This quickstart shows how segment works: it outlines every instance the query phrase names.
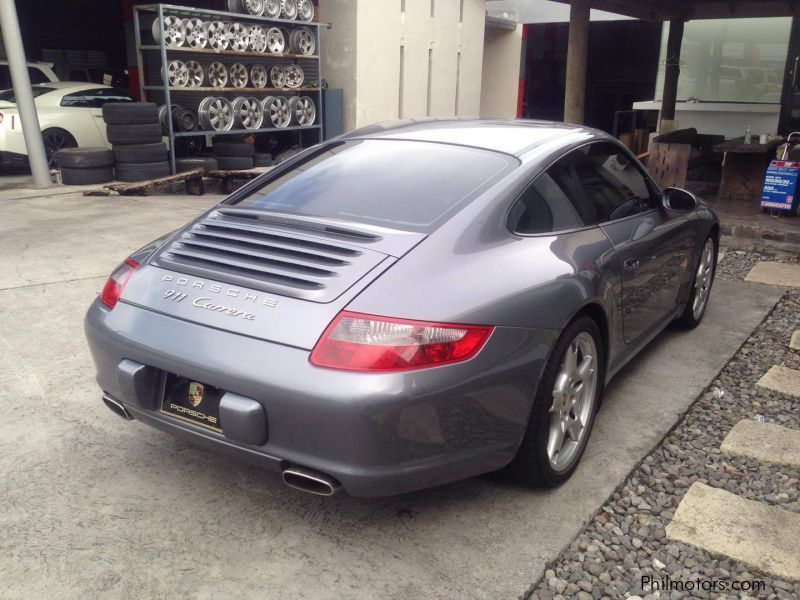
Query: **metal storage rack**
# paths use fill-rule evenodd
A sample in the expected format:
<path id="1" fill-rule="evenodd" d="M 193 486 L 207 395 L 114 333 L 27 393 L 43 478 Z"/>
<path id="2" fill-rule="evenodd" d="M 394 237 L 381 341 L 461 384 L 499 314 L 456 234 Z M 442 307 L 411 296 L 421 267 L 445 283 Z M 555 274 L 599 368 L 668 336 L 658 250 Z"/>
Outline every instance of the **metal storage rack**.
<path id="1" fill-rule="evenodd" d="M 283 19 L 165 4 L 137 5 L 133 7 L 134 28 L 139 74 L 140 99 L 166 105 L 171 172 L 175 173 L 176 139 L 201 136 L 243 135 L 268 132 L 274 133 L 300 131 L 301 145 L 306 141 L 305 132 L 312 133 L 309 141 L 322 142 L 324 115 L 321 89 L 322 79 L 320 56 L 320 27 L 328 27 L 328 23 Z M 291 95 L 310 96 L 315 103 L 316 119 L 312 125 L 292 125 L 285 127 L 261 127 L 257 129 L 235 129 L 220 131 L 200 129 L 186 132 L 175 132 L 173 124 L 173 101 L 196 111 L 201 101 L 209 95 L 225 97 L 232 101 L 234 97 L 245 95 L 260 98 L 266 95 Z M 287 31 L 297 27 L 307 27 L 314 32 L 316 45 L 315 54 L 307 55 L 286 52 L 279 54 L 206 48 L 172 47 L 165 44 L 164 17 L 173 16 L 185 19 L 194 18 L 282 28 Z M 168 65 L 175 56 L 191 57 L 202 64 L 206 74 L 209 62 L 220 61 L 229 69 L 233 63 L 240 62 L 248 66 L 248 74 L 253 64 L 263 64 L 267 66 L 296 64 L 304 70 L 305 82 L 316 81 L 317 86 L 296 88 L 254 87 L 173 87 L 169 85 Z M 151 32 L 153 23 L 158 20 L 159 41 L 155 40 Z M 291 50 L 287 34 L 285 50 Z"/>

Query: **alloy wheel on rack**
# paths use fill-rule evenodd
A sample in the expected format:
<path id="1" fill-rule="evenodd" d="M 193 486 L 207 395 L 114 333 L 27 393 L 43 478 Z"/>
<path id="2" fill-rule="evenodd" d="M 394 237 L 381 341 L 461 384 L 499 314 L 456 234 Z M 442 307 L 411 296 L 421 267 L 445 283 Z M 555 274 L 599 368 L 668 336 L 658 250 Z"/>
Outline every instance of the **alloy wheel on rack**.
<path id="1" fill-rule="evenodd" d="M 167 70 L 169 85 L 172 87 L 186 87 L 189 83 L 189 72 L 185 63 L 179 60 L 174 60 L 169 62 Z"/>
<path id="2" fill-rule="evenodd" d="M 263 16 L 271 19 L 275 19 L 280 17 L 282 5 L 281 0 L 264 0 L 264 11 Z"/>
<path id="3" fill-rule="evenodd" d="M 270 70 L 269 76 L 272 87 L 279 88 L 283 88 L 286 83 L 286 76 L 285 71 L 283 66 L 279 65 L 274 65 Z"/>
<path id="4" fill-rule="evenodd" d="M 298 65 L 289 65 L 285 67 L 285 85 L 290 88 L 295 89 L 300 87 L 304 81 L 304 72 Z"/>
<path id="5" fill-rule="evenodd" d="M 210 64 L 207 71 L 208 81 L 212 87 L 225 88 L 228 82 L 228 71 L 226 66 L 222 62 L 215 61 Z"/>
<path id="6" fill-rule="evenodd" d="M 207 28 L 204 22 L 197 18 L 188 18 L 182 20 L 181 28 L 185 38 L 185 42 L 189 47 L 196 48 L 205 48 L 208 42 L 208 35 Z"/>
<path id="7" fill-rule="evenodd" d="M 228 11 L 233 13 L 242 12 L 242 8 L 241 5 L 240 0 L 227 0 L 227 5 Z"/>
<path id="8" fill-rule="evenodd" d="M 285 37 L 281 29 L 276 27 L 272 27 L 267 30 L 267 52 L 274 54 L 281 54 L 285 51 L 286 42 Z"/>
<path id="9" fill-rule="evenodd" d="M 296 97 L 289 98 L 288 105 L 292 120 L 297 124 L 303 126 L 308 126 L 313 125 L 316 117 L 316 108 L 313 99 L 308 96 Z"/>
<path id="10" fill-rule="evenodd" d="M 171 16 L 165 16 L 163 20 L 164 38 L 164 44 L 169 48 L 181 47 L 185 41 L 185 35 L 182 26 L 182 21 L 179 17 Z M 161 40 L 158 18 L 156 18 L 151 29 L 153 37 L 158 44 Z"/>
<path id="11" fill-rule="evenodd" d="M 262 125 L 264 117 L 263 107 L 258 99 L 253 97 L 237 97 L 232 104 L 235 120 L 235 124 L 239 125 L 245 129 L 259 129 Z"/>
<path id="12" fill-rule="evenodd" d="M 295 20 L 298 15 L 298 0 L 282 0 L 282 5 L 281 9 L 282 17 L 289 20 Z"/>
<path id="13" fill-rule="evenodd" d="M 254 16 L 261 16 L 264 14 L 265 2 L 264 0 L 241 0 L 241 4 L 243 7 L 244 11 Z"/>
<path id="14" fill-rule="evenodd" d="M 207 46 L 215 50 L 224 50 L 228 48 L 229 42 L 228 38 L 227 25 L 220 21 L 214 21 L 206 23 Z"/>
<path id="15" fill-rule="evenodd" d="M 234 121 L 234 112 L 231 102 L 225 98 L 221 97 L 206 97 L 200 104 L 198 110 L 198 115 L 199 121 L 203 129 L 217 131 L 228 131 L 233 127 Z"/>
<path id="16" fill-rule="evenodd" d="M 204 82 L 204 68 L 196 61 L 192 60 L 185 63 L 187 71 L 188 83 L 187 82 L 188 87 L 201 87 Z"/>
<path id="17" fill-rule="evenodd" d="M 229 47 L 234 50 L 242 52 L 247 51 L 249 47 L 249 41 L 248 28 L 240 23 L 227 23 L 227 32 L 229 40 Z"/>
<path id="18" fill-rule="evenodd" d="M 267 51 L 268 43 L 266 30 L 261 26 L 255 25 L 250 27 L 248 33 L 250 49 L 255 52 L 264 53 Z"/>
<path id="19" fill-rule="evenodd" d="M 307 27 L 301 27 L 293 30 L 289 36 L 290 48 L 293 53 L 305 55 L 313 55 L 316 49 L 316 39 L 311 29 Z"/>
<path id="20" fill-rule="evenodd" d="M 252 87 L 259 88 L 263 88 L 267 86 L 269 78 L 266 68 L 261 64 L 255 64 L 251 67 L 250 74 L 250 82 Z"/>
<path id="21" fill-rule="evenodd" d="M 230 77 L 229 79 L 232 86 L 238 88 L 243 88 L 247 87 L 248 81 L 248 72 L 246 67 L 240 63 L 234 63 L 230 68 Z"/>
<path id="22" fill-rule="evenodd" d="M 265 116 L 274 127 L 281 128 L 287 127 L 291 121 L 291 114 L 286 99 L 280 96 L 268 96 L 262 100 L 262 105 Z"/>
<path id="23" fill-rule="evenodd" d="M 306 22 L 310 22 L 313 20 L 315 11 L 313 2 L 310 0 L 299 0 L 298 5 L 298 20 Z"/>

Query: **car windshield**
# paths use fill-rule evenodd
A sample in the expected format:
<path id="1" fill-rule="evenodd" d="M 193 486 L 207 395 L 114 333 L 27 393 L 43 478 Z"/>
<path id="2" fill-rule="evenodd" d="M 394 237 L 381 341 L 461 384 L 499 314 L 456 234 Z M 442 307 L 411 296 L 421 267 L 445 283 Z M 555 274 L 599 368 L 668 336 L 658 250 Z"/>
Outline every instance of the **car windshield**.
<path id="1" fill-rule="evenodd" d="M 16 103 L 16 99 L 13 88 L 2 92 L 0 92 L 0 101 L 8 102 L 12 103 Z M 33 97 L 36 98 L 44 94 L 54 91 L 53 87 L 39 86 L 32 86 Z"/>
<path id="2" fill-rule="evenodd" d="M 326 147 L 288 172 L 273 179 L 238 202 L 237 206 L 312 216 L 334 218 L 399 229 L 423 232 L 430 232 L 520 163 L 514 157 L 500 153 L 462 146 L 424 142 L 388 140 L 355 140 Z"/>

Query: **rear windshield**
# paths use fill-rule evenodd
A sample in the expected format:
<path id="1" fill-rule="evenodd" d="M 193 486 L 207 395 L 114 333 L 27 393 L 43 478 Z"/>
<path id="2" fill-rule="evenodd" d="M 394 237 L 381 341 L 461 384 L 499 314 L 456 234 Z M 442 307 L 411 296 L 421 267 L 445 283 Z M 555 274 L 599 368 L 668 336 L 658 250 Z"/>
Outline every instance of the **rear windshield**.
<path id="1" fill-rule="evenodd" d="M 333 218 L 411 231 L 430 232 L 482 192 L 519 164 L 515 158 L 499 153 L 459 146 L 422 142 L 386 140 L 356 140 L 331 146 L 239 201 L 237 206 L 304 215 Z"/>
<path id="2" fill-rule="evenodd" d="M 31 88 L 33 97 L 36 98 L 44 94 L 55 91 L 53 87 L 35 86 L 35 85 Z M 0 93 L 0 101 L 3 101 L 12 103 L 16 103 L 16 99 L 15 94 L 13 89 L 9 89 Z"/>

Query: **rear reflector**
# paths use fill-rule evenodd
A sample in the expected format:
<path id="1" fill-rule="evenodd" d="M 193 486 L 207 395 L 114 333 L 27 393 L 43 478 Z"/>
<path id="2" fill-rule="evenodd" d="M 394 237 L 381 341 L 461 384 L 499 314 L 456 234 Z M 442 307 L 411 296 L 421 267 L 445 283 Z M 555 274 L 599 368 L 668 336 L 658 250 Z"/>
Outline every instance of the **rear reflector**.
<path id="1" fill-rule="evenodd" d="M 100 296 L 102 302 L 110 308 L 114 308 L 134 270 L 140 265 L 130 257 L 122 263 L 112 272 L 104 286 Z"/>
<path id="2" fill-rule="evenodd" d="M 350 371 L 395 371 L 424 368 L 468 360 L 477 354 L 492 333 L 494 327 L 486 326 L 434 323 L 361 314 L 342 311 L 323 333 L 311 355 L 310 362 L 317 366 Z"/>

